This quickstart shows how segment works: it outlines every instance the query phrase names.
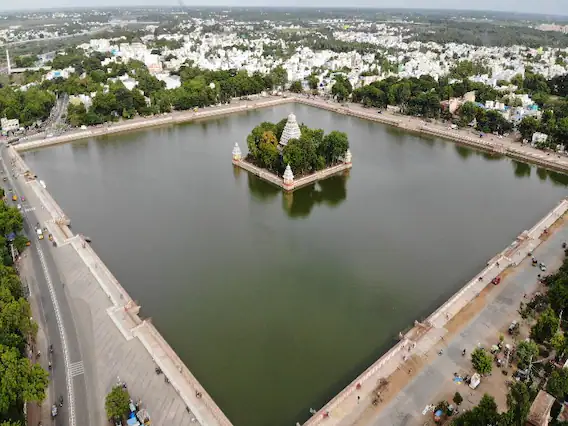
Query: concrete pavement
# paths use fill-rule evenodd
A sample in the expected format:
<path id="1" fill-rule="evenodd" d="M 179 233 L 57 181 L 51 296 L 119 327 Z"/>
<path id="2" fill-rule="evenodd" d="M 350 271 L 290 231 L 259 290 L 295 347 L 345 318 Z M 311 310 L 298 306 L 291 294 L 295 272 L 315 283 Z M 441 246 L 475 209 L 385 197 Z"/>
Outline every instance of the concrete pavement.
<path id="1" fill-rule="evenodd" d="M 511 321 L 520 319 L 517 311 L 524 295 L 534 292 L 538 288 L 537 277 L 541 270 L 531 266 L 530 258 L 526 258 L 522 263 L 511 271 L 503 280 L 500 285 L 492 288 L 486 297 L 485 306 L 462 330 L 435 347 L 434 352 L 443 347 L 443 355 L 430 357 L 432 361 L 389 403 L 385 407 L 371 408 L 357 421 L 343 424 L 366 426 L 392 425 L 419 426 L 431 419 L 431 413 L 422 416 L 422 411 L 426 405 L 439 402 L 436 397 L 445 393 L 452 394 L 456 391 L 464 392 L 465 388 L 456 386 L 452 381 L 454 372 L 463 371 L 472 371 L 470 358 L 461 356 L 461 351 L 465 348 L 468 354 L 479 344 L 487 347 L 496 342 L 500 333 L 506 334 L 506 330 Z M 549 272 L 557 269 L 562 263 L 564 256 L 561 243 L 568 240 L 568 226 L 564 226 L 555 232 L 534 251 L 534 257 L 548 265 Z M 481 386 L 473 392 L 476 400 L 484 393 L 483 381 Z"/>

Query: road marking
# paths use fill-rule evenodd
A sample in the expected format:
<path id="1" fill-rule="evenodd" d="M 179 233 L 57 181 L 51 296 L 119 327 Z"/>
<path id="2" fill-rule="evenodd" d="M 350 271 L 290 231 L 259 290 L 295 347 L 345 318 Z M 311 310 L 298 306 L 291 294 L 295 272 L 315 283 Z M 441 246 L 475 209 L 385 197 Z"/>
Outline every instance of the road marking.
<path id="1" fill-rule="evenodd" d="M 41 265 L 43 269 L 54 309 L 54 311 L 60 335 L 64 357 L 68 393 L 69 421 L 69 426 L 75 426 L 76 423 L 75 410 L 74 391 L 71 372 L 70 371 L 70 360 L 68 346 L 64 327 L 58 302 L 45 260 L 43 252 L 39 246 L 35 243 L 35 247 L 38 253 Z"/>
<path id="2" fill-rule="evenodd" d="M 70 364 L 69 368 L 69 372 L 72 378 L 73 377 L 80 375 L 84 373 L 84 366 L 82 361 L 79 361 L 74 363 Z"/>
<path id="3" fill-rule="evenodd" d="M 35 211 L 35 207 L 31 207 L 29 208 L 25 208 L 24 211 L 26 212 L 30 212 Z"/>

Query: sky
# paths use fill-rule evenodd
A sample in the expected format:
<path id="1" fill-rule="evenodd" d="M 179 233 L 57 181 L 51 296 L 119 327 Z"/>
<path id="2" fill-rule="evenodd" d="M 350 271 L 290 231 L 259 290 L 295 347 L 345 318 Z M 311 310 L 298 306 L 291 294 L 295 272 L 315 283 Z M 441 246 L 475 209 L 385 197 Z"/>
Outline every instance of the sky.
<path id="1" fill-rule="evenodd" d="M 568 0 L 481 0 L 462 2 L 454 0 L 354 0 L 350 3 L 342 0 L 210 0 L 183 0 L 187 7 L 197 6 L 255 6 L 260 7 L 265 6 L 279 7 L 357 7 L 380 8 L 413 8 L 454 9 L 485 10 L 564 15 L 568 14 Z M 29 9 L 68 7 L 143 6 L 159 5 L 163 6 L 170 5 L 178 5 L 178 1 L 174 0 L 54 0 L 47 1 L 43 0 L 20 0 L 15 2 L 10 0 L 0 0 L 0 10 Z"/>

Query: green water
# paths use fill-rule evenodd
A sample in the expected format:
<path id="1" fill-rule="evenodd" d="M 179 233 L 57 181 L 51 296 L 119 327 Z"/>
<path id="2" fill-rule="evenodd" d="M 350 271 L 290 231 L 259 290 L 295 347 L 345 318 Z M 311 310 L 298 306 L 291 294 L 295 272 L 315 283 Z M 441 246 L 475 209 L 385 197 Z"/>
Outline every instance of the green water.
<path id="1" fill-rule="evenodd" d="M 481 269 L 488 260 L 508 245 L 520 232 L 531 227 L 566 195 L 567 176 L 464 148 L 435 138 L 425 139 L 370 122 L 300 105 L 286 105 L 213 120 L 59 146 L 25 154 L 25 159 L 71 218 L 74 231 L 89 235 L 97 252 L 154 323 L 236 426 L 290 426 L 309 417 L 309 407 L 318 408 L 389 348 L 398 332 L 425 317 Z M 292 111 L 308 126 L 348 132 L 354 165 L 348 177 L 335 177 L 285 197 L 280 190 L 231 166 L 231 149 L 237 141 L 245 151 L 248 131 L 262 121 L 278 121 Z"/>

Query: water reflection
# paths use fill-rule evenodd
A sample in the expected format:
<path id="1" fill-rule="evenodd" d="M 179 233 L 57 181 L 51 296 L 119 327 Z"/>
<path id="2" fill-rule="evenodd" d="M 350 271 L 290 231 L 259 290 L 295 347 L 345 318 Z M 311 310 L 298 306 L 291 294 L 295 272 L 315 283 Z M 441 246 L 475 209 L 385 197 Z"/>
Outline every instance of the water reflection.
<path id="1" fill-rule="evenodd" d="M 307 186 L 290 193 L 285 193 L 282 189 L 263 180 L 254 175 L 234 166 L 233 171 L 236 180 L 241 177 L 242 173 L 246 173 L 248 178 L 248 187 L 253 198 L 259 201 L 268 201 L 273 199 L 279 194 L 281 194 L 283 207 L 289 217 L 296 218 L 304 218 L 308 216 L 316 205 L 324 204 L 330 207 L 335 207 L 341 204 L 347 198 L 346 188 L 346 184 L 348 177 L 348 173 L 334 176 Z"/>
<path id="2" fill-rule="evenodd" d="M 469 148 L 462 145 L 456 144 L 455 145 L 455 149 L 459 156 L 464 160 L 470 157 L 474 152 L 473 150 Z"/>
<path id="3" fill-rule="evenodd" d="M 568 175 L 563 173 L 546 169 L 537 166 L 537 175 L 541 181 L 549 180 L 554 184 L 558 186 L 568 186 Z"/>
<path id="4" fill-rule="evenodd" d="M 315 205 L 324 204 L 334 208 L 340 205 L 346 198 L 346 183 L 349 175 L 337 175 L 310 185 L 290 193 L 283 193 L 283 205 L 284 209 L 291 218 L 303 218 L 308 217 Z"/>
<path id="5" fill-rule="evenodd" d="M 529 164 L 520 162 L 515 160 L 512 160 L 514 171 L 515 176 L 520 178 L 525 177 L 530 177 L 531 173 L 531 167 Z"/>

